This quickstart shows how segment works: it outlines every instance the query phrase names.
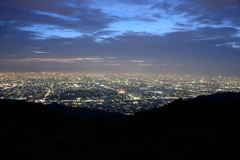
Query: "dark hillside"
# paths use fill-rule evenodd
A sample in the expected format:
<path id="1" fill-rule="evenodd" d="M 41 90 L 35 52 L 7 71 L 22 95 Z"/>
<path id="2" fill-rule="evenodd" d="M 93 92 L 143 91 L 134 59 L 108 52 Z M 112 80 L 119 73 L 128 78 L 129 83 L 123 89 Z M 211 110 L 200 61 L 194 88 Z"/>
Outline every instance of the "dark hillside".
<path id="1" fill-rule="evenodd" d="M 34 104 L 21 101 L 0 100 L 1 112 L 0 111 L 1 120 L 0 133 L 1 159 L 16 159 L 20 160 L 49 159 L 98 159 L 157 159 L 184 159 L 188 158 L 195 159 L 214 159 L 218 158 L 233 159 L 238 159 L 240 136 L 239 126 L 240 118 L 240 93 L 222 93 L 209 96 L 203 96 L 189 100 L 178 100 L 162 108 L 138 113 L 133 116 L 123 117 L 125 116 L 115 113 L 111 113 L 66 107 L 55 104 L 46 106 L 39 104 Z"/>
<path id="2" fill-rule="evenodd" d="M 174 126 L 179 127 L 183 126 L 192 127 L 239 127 L 240 117 L 240 93 L 221 93 L 207 96 L 200 96 L 196 98 L 192 99 L 186 100 L 179 99 L 168 105 L 160 109 L 155 109 L 148 111 L 136 113 L 134 118 L 138 121 L 140 120 L 144 123 L 157 123 L 161 122 L 162 125 L 167 126 Z"/>

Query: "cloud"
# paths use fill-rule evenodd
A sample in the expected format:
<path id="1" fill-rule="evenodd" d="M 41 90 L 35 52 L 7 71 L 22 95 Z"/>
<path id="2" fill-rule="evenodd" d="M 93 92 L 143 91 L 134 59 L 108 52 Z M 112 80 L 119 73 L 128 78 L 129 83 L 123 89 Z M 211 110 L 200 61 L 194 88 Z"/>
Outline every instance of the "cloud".
<path id="1" fill-rule="evenodd" d="M 165 63 L 163 64 L 161 65 L 163 66 L 167 66 L 169 65 Z"/>
<path id="2" fill-rule="evenodd" d="M 20 1 L 10 1 L 2 0 L 0 7 L 0 19 L 15 20 L 19 22 L 16 26 L 17 28 L 22 27 L 41 24 L 51 25 L 58 26 L 71 30 L 75 30 L 79 32 L 89 32 L 89 33 L 100 30 L 106 27 L 110 22 L 115 21 L 114 17 L 104 14 L 100 9 L 92 8 L 88 7 L 89 1 L 83 1 L 85 0 L 77 1 L 71 1 L 72 5 L 71 6 L 69 1 L 65 0 L 55 1 L 57 0 L 45 1 L 47 0 L 37 1 L 33 0 L 33 1 L 24 0 Z"/>
<path id="3" fill-rule="evenodd" d="M 121 64 L 119 63 L 107 63 L 103 65 L 107 66 L 121 66 Z"/>
<path id="4" fill-rule="evenodd" d="M 20 30 L 28 32 L 33 32 L 35 37 L 32 38 L 39 39 L 58 38 L 75 38 L 83 36 L 84 34 L 72 29 L 68 29 L 63 27 L 54 25 L 40 24 L 34 24 L 29 26 L 19 27 Z"/>
<path id="5" fill-rule="evenodd" d="M 0 26 L 5 26 L 5 25 L 17 23 L 17 21 L 15 20 L 0 20 Z"/>
<path id="6" fill-rule="evenodd" d="M 129 62 L 134 63 L 144 63 L 144 60 L 129 60 Z"/>
<path id="7" fill-rule="evenodd" d="M 49 62 L 54 63 L 78 63 L 82 62 L 86 63 L 90 62 L 91 63 L 100 63 L 104 62 L 104 65 L 115 65 L 128 64 L 135 63 L 140 64 L 147 65 L 145 64 L 144 64 L 144 60 L 124 60 L 116 59 L 116 57 L 78 57 L 76 58 L 10 58 L 0 59 L 0 61 L 4 62 L 21 63 L 38 63 L 42 62 L 47 63 Z M 48 53 L 50 52 L 36 51 L 32 51 L 35 53 L 40 54 Z M 116 63 L 117 62 L 119 63 Z"/>
<path id="8" fill-rule="evenodd" d="M 194 0 L 190 2 L 188 1 L 184 1 L 178 5 L 177 5 L 172 13 L 178 14 L 180 13 L 184 14 L 189 17 L 190 22 L 198 23 L 200 25 L 215 25 L 217 28 L 217 25 L 226 25 L 224 26 L 229 25 L 235 26 L 239 25 L 240 19 L 239 21 L 240 6 L 240 2 L 237 0 L 219 0 L 218 2 L 214 1 L 202 0 Z"/>
<path id="9" fill-rule="evenodd" d="M 192 31 L 192 36 L 193 40 L 222 40 L 233 37 L 237 34 L 238 34 L 239 30 L 237 28 L 229 27 L 221 27 L 217 28 L 213 27 L 205 27 L 203 28 L 199 28 L 198 30 L 194 31 Z"/>
<path id="10" fill-rule="evenodd" d="M 137 67 L 142 64 L 152 64 L 151 68 L 157 71 L 163 68 L 171 68 L 172 64 L 182 64 L 178 69 L 189 70 L 194 70 L 199 73 L 200 68 L 207 70 L 206 67 L 213 68 L 221 64 L 225 68 L 230 68 L 239 74 L 239 58 L 238 50 L 240 39 L 240 8 L 238 0 L 219 0 L 218 2 L 205 0 L 180 1 L 178 0 L 150 0 L 146 1 L 138 0 L 121 0 L 117 1 L 107 0 L 70 0 L 43 0 L 39 1 L 35 0 L 23 0 L 19 1 L 13 0 L 0 0 L 0 60 L 6 58 L 10 55 L 15 55 L 17 62 L 25 61 L 33 63 L 58 63 L 58 68 L 63 63 L 71 65 L 86 63 L 95 62 L 98 64 L 120 64 L 128 69 L 133 66 Z M 93 57 L 105 57 L 102 59 L 90 59 Z M 81 60 L 71 57 L 81 57 Z M 160 64 L 169 64 L 167 67 Z M 220 70 L 221 66 L 214 69 Z M 11 59 L 11 65 L 15 61 Z M 7 67 L 1 66 L 2 70 Z M 23 60 L 23 58 L 32 58 L 28 59 Z M 44 55 L 43 52 L 49 52 Z"/>
<path id="11" fill-rule="evenodd" d="M 46 54 L 50 52 L 46 51 L 40 51 L 34 50 L 36 51 L 32 51 L 32 53 L 39 54 Z"/>
<path id="12" fill-rule="evenodd" d="M 152 0 L 148 1 L 128 0 L 112 1 L 107 0 L 99 1 L 93 0 L 89 1 L 85 0 L 77 1 L 72 1 L 62 0 L 58 1 L 54 0 L 48 1 L 30 1 L 24 0 L 20 2 L 16 1 L 10 1 L 2 0 L 0 8 L 0 19 L 7 19 L 10 21 L 17 21 L 16 28 L 25 31 L 32 32 L 41 39 L 56 38 L 73 38 L 83 36 L 79 34 L 87 34 L 91 36 L 99 43 L 108 43 L 108 38 L 116 38 L 117 36 L 127 34 L 131 32 L 136 34 L 143 33 L 162 36 L 168 33 L 179 31 L 186 31 L 198 29 L 200 27 L 227 27 L 240 24 L 240 21 L 238 15 L 240 14 L 239 3 L 235 0 L 226 1 L 220 0 L 218 8 L 223 8 L 220 10 L 214 10 L 211 6 L 216 3 L 210 2 L 203 0 L 185 1 L 176 1 L 172 0 L 166 1 L 160 1 Z M 38 32 L 39 32 L 43 33 L 42 37 Z M 60 34 L 61 31 L 65 34 Z M 110 3 L 111 2 L 111 5 L 106 5 Z M 0 24 L 3 25 L 3 21 Z"/>
<path id="13" fill-rule="evenodd" d="M 63 20 L 70 21 L 78 21 L 78 19 L 73 17 L 61 15 L 56 13 L 54 13 L 43 11 L 37 10 L 33 10 L 33 13 L 40 15 L 47 16 Z"/>
<path id="14" fill-rule="evenodd" d="M 236 49 L 240 49 L 240 42 L 228 42 L 224 43 L 216 44 L 217 47 L 220 47 L 225 46 L 230 47 Z"/>
<path id="15" fill-rule="evenodd" d="M 114 57 L 85 57 L 67 58 L 18 58 L 12 57 L 10 58 L 0 59 L 0 62 L 4 63 L 23 64 L 66 64 L 86 64 L 84 65 L 91 64 L 97 64 L 101 66 L 129 66 L 133 67 L 134 66 L 138 66 L 145 67 L 152 66 L 152 64 L 148 63 L 144 63 L 144 60 L 129 60 L 117 59 Z"/>
<path id="16" fill-rule="evenodd" d="M 238 0 L 218 0 L 217 3 L 215 1 L 203 0 L 197 0 L 197 2 L 201 5 L 210 9 L 220 9 L 228 7 L 233 7 L 240 6 L 240 1 Z"/>
<path id="17" fill-rule="evenodd" d="M 114 57 L 106 57 L 106 59 L 110 60 L 114 60 L 118 58 Z"/>
<path id="18" fill-rule="evenodd" d="M 0 59 L 0 61 L 4 62 L 21 63 L 38 63 L 42 62 L 47 63 L 51 62 L 52 63 L 71 63 L 88 62 L 95 63 L 104 62 L 104 58 L 96 57 L 84 57 L 80 58 L 24 58 L 12 59 L 14 58 L 8 59 Z"/>
<path id="19" fill-rule="evenodd" d="M 148 67 L 153 65 L 152 64 L 142 63 L 138 64 L 138 66 Z"/>

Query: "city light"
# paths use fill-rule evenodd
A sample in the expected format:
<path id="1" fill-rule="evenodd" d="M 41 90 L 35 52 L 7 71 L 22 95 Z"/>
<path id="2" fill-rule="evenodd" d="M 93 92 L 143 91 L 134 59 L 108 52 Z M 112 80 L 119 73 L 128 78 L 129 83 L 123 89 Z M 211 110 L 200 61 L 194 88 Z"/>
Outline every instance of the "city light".
<path id="1" fill-rule="evenodd" d="M 240 92 L 240 78 L 238 77 L 209 76 L 185 75 L 168 75 L 120 74 L 99 74 L 64 72 L 44 72 L 40 73 L 36 72 L 30 73 L 2 73 L 0 79 L 0 99 L 6 99 L 25 100 L 29 102 L 48 104 L 55 103 L 63 104 L 72 107 L 78 107 L 94 109 L 99 109 L 112 112 L 119 112 L 125 114 L 131 114 L 145 109 L 146 110 L 161 107 L 179 98 L 186 99 L 193 98 L 202 95 L 208 95 L 219 92 Z"/>

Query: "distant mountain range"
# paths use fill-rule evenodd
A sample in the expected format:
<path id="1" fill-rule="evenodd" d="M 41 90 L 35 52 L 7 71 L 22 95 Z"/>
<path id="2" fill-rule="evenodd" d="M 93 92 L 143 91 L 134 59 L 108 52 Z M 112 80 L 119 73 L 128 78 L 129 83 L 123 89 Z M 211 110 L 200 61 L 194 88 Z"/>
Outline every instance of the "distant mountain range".
<path id="1" fill-rule="evenodd" d="M 218 158 L 235 159 L 239 152 L 240 132 L 240 93 L 218 93 L 218 94 L 207 96 L 201 96 L 194 99 L 186 100 L 179 99 L 172 103 L 163 107 L 137 113 L 132 116 L 125 116 L 121 114 L 86 109 L 66 107 L 58 104 L 45 105 L 11 100 L 0 100 L 0 131 L 1 159 L 27 159 L 31 160 L 38 159 L 96 159 L 98 160 L 105 159 L 184 159 L 188 158 L 195 159 L 214 159 Z"/>

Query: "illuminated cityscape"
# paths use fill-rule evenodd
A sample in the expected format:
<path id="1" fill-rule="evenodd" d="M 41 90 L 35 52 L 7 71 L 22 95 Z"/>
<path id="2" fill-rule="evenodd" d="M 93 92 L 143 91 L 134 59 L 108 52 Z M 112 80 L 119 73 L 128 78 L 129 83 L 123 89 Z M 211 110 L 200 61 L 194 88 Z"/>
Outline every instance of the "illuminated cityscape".
<path id="1" fill-rule="evenodd" d="M 101 74 L 83 73 L 61 72 L 33 72 L 31 73 L 1 73 L 0 78 L 0 99 L 8 99 L 25 100 L 29 102 L 48 104 L 55 103 L 62 104 L 73 107 L 79 107 L 103 110 L 111 112 L 118 112 L 126 114 L 132 114 L 144 109 L 149 109 L 162 106 L 179 98 L 187 99 L 202 95 L 207 95 L 219 92 L 240 92 L 240 78 L 238 77 L 209 76 L 189 75 L 158 75 L 136 74 Z"/>
<path id="2" fill-rule="evenodd" d="M 0 113 L 1 121 L 0 130 L 1 160 L 114 160 L 191 159 L 195 160 L 216 159 L 239 159 L 240 129 L 240 0 L 0 0 Z"/>

